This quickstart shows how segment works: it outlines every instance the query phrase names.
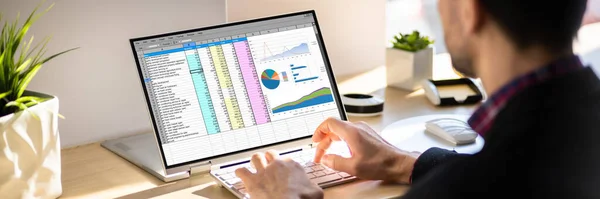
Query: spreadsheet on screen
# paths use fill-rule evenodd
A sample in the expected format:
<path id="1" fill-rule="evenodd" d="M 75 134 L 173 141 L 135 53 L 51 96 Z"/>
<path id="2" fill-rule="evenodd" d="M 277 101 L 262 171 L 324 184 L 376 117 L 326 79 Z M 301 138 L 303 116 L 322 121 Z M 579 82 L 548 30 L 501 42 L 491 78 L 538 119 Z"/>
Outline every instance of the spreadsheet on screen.
<path id="1" fill-rule="evenodd" d="M 340 111 L 334 99 L 331 83 L 314 18 L 311 14 L 299 15 L 236 25 L 163 36 L 133 42 L 154 122 L 167 166 L 211 157 L 312 135 L 317 126 L 328 117 L 340 118 Z"/>

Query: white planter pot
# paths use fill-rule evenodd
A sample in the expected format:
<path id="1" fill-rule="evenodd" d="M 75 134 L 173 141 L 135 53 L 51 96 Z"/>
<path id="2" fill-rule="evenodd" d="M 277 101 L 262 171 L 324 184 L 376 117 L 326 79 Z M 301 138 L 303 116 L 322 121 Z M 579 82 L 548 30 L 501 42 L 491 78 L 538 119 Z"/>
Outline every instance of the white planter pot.
<path id="1" fill-rule="evenodd" d="M 58 128 L 58 109 L 59 107 L 58 98 L 34 92 L 26 92 L 26 95 L 53 98 L 40 104 L 34 106 L 25 111 L 5 116 L 0 118 L 0 128 L 2 132 L 0 139 L 0 198 L 5 198 L 9 199 L 16 198 L 57 198 L 62 194 L 61 177 L 61 165 L 60 146 Z M 33 116 L 32 113 L 38 117 Z"/>
<path id="2" fill-rule="evenodd" d="M 386 77 L 388 86 L 410 91 L 416 90 L 420 88 L 420 84 L 422 80 L 432 78 L 433 62 L 433 49 L 432 47 L 416 52 L 412 52 L 391 48 L 386 48 Z"/>

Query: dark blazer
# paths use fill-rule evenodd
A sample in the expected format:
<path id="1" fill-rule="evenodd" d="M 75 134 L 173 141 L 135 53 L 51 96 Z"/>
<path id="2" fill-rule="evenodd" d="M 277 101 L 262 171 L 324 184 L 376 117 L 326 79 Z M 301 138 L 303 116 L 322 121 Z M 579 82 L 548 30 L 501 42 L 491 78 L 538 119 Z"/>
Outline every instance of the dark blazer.
<path id="1" fill-rule="evenodd" d="M 466 155 L 437 148 L 430 149 L 423 153 L 416 162 L 413 174 L 413 184 L 409 190 L 402 198 L 413 199 L 478 198 L 600 198 L 600 81 L 591 68 L 585 68 L 528 88 L 513 97 L 498 114 L 493 125 L 484 137 L 486 143 L 480 152 L 472 155 Z"/>

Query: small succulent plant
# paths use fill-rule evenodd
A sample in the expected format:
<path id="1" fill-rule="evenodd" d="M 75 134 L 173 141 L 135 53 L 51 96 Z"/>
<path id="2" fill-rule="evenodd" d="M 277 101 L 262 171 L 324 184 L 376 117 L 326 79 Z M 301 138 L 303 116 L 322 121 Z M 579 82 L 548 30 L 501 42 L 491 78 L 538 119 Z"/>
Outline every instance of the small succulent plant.
<path id="1" fill-rule="evenodd" d="M 412 52 L 416 52 L 425 49 L 430 45 L 434 43 L 434 41 L 430 40 L 428 36 L 421 36 L 419 32 L 415 30 L 410 34 L 403 34 L 401 33 L 395 36 L 393 40 L 392 39 L 393 48 Z"/>

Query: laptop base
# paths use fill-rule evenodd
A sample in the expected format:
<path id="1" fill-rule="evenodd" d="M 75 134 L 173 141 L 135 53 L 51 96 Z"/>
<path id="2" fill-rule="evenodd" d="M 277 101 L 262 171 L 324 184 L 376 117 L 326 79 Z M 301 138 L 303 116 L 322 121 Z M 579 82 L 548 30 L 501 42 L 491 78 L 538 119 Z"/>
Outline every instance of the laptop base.
<path id="1" fill-rule="evenodd" d="M 169 182 L 190 177 L 189 172 L 183 172 L 170 175 L 167 175 L 162 165 L 159 151 L 157 147 L 156 140 L 152 133 L 144 133 L 127 137 L 109 140 L 102 142 L 101 145 L 105 148 L 143 169 L 157 178 L 165 182 Z"/>

